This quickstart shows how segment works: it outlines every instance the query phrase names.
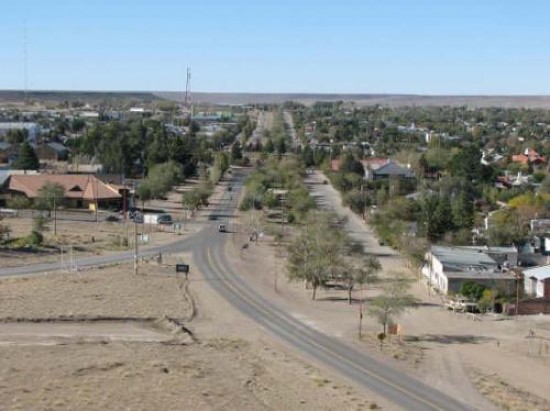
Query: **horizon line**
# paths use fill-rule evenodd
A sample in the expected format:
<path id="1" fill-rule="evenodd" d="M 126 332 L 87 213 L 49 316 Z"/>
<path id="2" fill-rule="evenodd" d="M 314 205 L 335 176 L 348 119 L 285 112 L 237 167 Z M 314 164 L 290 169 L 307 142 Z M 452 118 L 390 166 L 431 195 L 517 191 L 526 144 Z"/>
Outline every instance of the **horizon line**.
<path id="1" fill-rule="evenodd" d="M 458 94 L 448 93 L 450 94 L 438 93 L 411 93 L 389 92 L 332 92 L 290 91 L 285 92 L 261 91 L 192 91 L 192 94 L 230 94 L 253 95 L 302 95 L 321 96 L 325 95 L 362 96 L 403 96 L 426 97 L 532 97 L 550 97 L 550 93 L 532 94 Z M 0 93 L 5 92 L 36 93 L 80 93 L 145 93 L 151 94 L 160 93 L 164 93 L 185 94 L 185 91 L 161 90 L 125 90 L 117 89 L 113 90 L 101 89 L 36 89 L 30 90 L 6 88 L 0 88 Z"/>

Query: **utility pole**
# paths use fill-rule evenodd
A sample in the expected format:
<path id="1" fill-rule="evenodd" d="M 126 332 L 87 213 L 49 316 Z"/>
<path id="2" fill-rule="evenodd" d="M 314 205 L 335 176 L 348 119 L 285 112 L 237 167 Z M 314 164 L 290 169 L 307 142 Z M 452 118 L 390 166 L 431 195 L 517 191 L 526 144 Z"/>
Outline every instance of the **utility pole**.
<path id="1" fill-rule="evenodd" d="M 54 235 L 57 235 L 57 218 L 56 201 L 56 195 L 54 191 L 53 197 L 53 201 L 54 217 Z"/>
<path id="2" fill-rule="evenodd" d="M 74 259 L 74 255 L 73 250 L 74 252 L 73 246 L 70 246 L 70 266 L 69 264 L 70 269 L 68 270 L 73 271 L 77 271 L 77 267 Z"/>
<path id="3" fill-rule="evenodd" d="M 520 273 L 516 271 L 515 273 L 516 277 L 516 295 L 515 314 L 515 320 L 519 319 L 518 318 L 519 308 L 519 289 L 520 277 Z"/>
<path id="4" fill-rule="evenodd" d="M 138 272 L 138 245 L 137 228 L 137 224 L 134 220 L 134 275 L 137 276 Z"/>
<path id="5" fill-rule="evenodd" d="M 283 188 L 282 193 L 282 204 L 281 221 L 282 225 L 281 238 L 281 242 L 285 233 L 285 192 Z"/>
<path id="6" fill-rule="evenodd" d="M 60 247 L 61 255 L 61 269 L 63 270 L 65 266 L 64 257 L 64 247 L 62 246 Z"/>
<path id="7" fill-rule="evenodd" d="M 362 330 L 363 310 L 363 287 L 361 283 L 360 291 L 360 295 L 359 314 L 359 318 L 358 335 L 360 341 L 362 337 Z"/>
<path id="8" fill-rule="evenodd" d="M 99 226 L 98 209 L 99 205 L 98 196 L 98 182 L 96 178 L 95 191 L 95 211 L 96 225 L 99 232 Z"/>
<path id="9" fill-rule="evenodd" d="M 365 185 L 361 184 L 360 189 L 362 196 L 363 203 L 363 207 L 362 212 L 363 220 L 366 220 L 366 191 L 364 190 L 364 186 Z"/>

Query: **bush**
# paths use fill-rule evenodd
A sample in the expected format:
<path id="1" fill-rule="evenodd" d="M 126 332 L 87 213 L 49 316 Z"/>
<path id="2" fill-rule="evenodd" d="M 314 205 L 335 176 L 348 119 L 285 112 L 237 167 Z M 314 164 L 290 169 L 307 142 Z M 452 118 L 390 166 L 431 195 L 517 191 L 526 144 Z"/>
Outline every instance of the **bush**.
<path id="1" fill-rule="evenodd" d="M 35 232 L 40 233 L 46 230 L 47 228 L 46 226 L 48 222 L 48 219 L 42 215 L 38 215 L 33 218 L 32 223 L 32 231 Z"/>
<path id="2" fill-rule="evenodd" d="M 250 194 L 247 194 L 240 203 L 239 208 L 240 211 L 247 211 L 252 209 L 253 208 L 257 210 L 261 210 L 262 208 L 262 202 L 254 198 L 254 196 Z"/>
<path id="3" fill-rule="evenodd" d="M 460 288 L 460 294 L 475 301 L 479 301 L 481 299 L 486 288 L 484 285 L 477 283 L 473 281 L 465 281 Z"/>
<path id="4" fill-rule="evenodd" d="M 112 238 L 111 237 L 110 243 L 112 246 L 119 247 L 128 247 L 128 238 L 125 236 L 118 235 Z"/>
<path id="5" fill-rule="evenodd" d="M 43 242 L 44 238 L 42 234 L 40 232 L 36 231 L 32 231 L 26 238 L 25 236 L 25 242 L 27 246 L 40 246 Z"/>

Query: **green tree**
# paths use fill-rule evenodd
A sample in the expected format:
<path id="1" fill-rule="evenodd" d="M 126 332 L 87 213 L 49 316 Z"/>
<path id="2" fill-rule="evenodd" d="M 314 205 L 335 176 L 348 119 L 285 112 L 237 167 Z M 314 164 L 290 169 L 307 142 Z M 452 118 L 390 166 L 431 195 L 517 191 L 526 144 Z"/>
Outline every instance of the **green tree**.
<path id="1" fill-rule="evenodd" d="M 483 284 L 477 283 L 474 281 L 468 280 L 461 285 L 459 293 L 464 296 L 475 301 L 477 301 L 481 299 L 486 288 Z"/>
<path id="2" fill-rule="evenodd" d="M 32 204 L 31 200 L 30 200 L 24 196 L 21 195 L 17 195 L 12 197 L 7 200 L 7 207 L 13 209 L 19 210 L 30 209 L 32 205 Z"/>
<path id="3" fill-rule="evenodd" d="M 142 201 L 147 201 L 151 199 L 164 197 L 172 188 L 175 185 L 183 180 L 183 174 L 181 166 L 175 162 L 170 161 L 165 163 L 154 166 L 149 172 L 148 176 L 142 181 L 138 190 L 138 195 Z"/>
<path id="4" fill-rule="evenodd" d="M 409 285 L 407 280 L 402 276 L 397 274 L 390 282 L 383 287 L 383 293 L 373 299 L 368 308 L 367 312 L 377 319 L 378 323 L 383 326 L 383 334 L 387 335 L 387 326 L 393 324 L 396 318 L 417 304 L 418 300 L 407 292 Z"/>
<path id="5" fill-rule="evenodd" d="M 268 139 L 267 142 L 264 147 L 264 151 L 267 153 L 272 153 L 275 151 L 275 147 L 272 140 L 270 139 Z"/>
<path id="6" fill-rule="evenodd" d="M 27 140 L 28 136 L 28 130 L 26 129 L 10 129 L 12 130 L 8 130 L 7 134 L 5 137 L 6 142 L 16 145 L 20 144 Z"/>
<path id="7" fill-rule="evenodd" d="M 347 151 L 342 155 L 341 160 L 340 171 L 347 173 L 354 173 L 363 176 L 364 174 L 364 168 L 361 162 L 356 159 L 353 153 Z"/>
<path id="8" fill-rule="evenodd" d="M 38 170 L 40 165 L 38 158 L 34 150 L 28 141 L 24 141 L 19 150 L 18 155 L 15 161 L 12 166 L 12 168 L 22 170 Z"/>
<path id="9" fill-rule="evenodd" d="M 460 229 L 471 229 L 474 224 L 474 202 L 473 195 L 468 187 L 463 187 L 460 191 L 452 206 L 452 213 L 454 226 Z"/>
<path id="10" fill-rule="evenodd" d="M 236 142 L 232 145 L 231 150 L 231 163 L 234 164 L 237 162 L 242 159 L 242 150 L 241 146 L 239 142 Z"/>
<path id="11" fill-rule="evenodd" d="M 283 137 L 281 137 L 277 139 L 276 144 L 276 151 L 278 155 L 282 155 L 286 153 L 287 151 L 286 139 Z"/>
<path id="12" fill-rule="evenodd" d="M 447 232 L 453 231 L 454 229 L 452 210 L 451 203 L 449 197 L 443 196 L 438 199 L 438 203 L 433 217 L 434 218 L 435 234 L 439 239 Z"/>
<path id="13" fill-rule="evenodd" d="M 369 258 L 364 258 L 351 262 L 349 268 L 346 268 L 346 278 L 348 285 L 348 301 L 350 305 L 352 302 L 352 293 L 356 285 L 358 285 L 362 291 L 365 284 L 374 282 L 377 280 L 376 273 L 380 271 L 382 267 L 379 261 L 376 257 L 367 257 Z"/>
<path id="14" fill-rule="evenodd" d="M 305 227 L 294 241 L 288 247 L 287 271 L 289 280 L 294 281 L 304 281 L 313 288 L 312 299 L 316 298 L 317 289 L 326 285 L 327 281 L 340 271 L 344 265 L 343 258 L 347 240 L 342 230 L 336 230 L 332 223 L 335 217 L 332 213 L 315 212 L 309 214 Z"/>
<path id="15" fill-rule="evenodd" d="M 61 206 L 65 204 L 65 188 L 61 184 L 53 182 L 46 182 L 38 191 L 38 196 L 35 202 L 35 206 L 37 209 L 48 210 L 50 211 L 57 207 Z"/>
<path id="16" fill-rule="evenodd" d="M 550 194 L 550 175 L 546 175 L 548 176 L 544 177 L 541 183 L 541 185 L 539 189 L 539 192 L 543 194 Z"/>

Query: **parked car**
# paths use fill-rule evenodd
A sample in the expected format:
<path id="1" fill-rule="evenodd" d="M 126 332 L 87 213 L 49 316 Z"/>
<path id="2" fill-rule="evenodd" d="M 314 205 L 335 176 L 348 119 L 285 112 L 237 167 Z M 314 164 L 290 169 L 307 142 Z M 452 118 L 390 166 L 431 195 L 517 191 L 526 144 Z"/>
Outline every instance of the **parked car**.
<path id="1" fill-rule="evenodd" d="M 144 222 L 144 219 L 142 214 L 138 212 L 137 212 L 130 215 L 130 220 L 133 222 L 138 223 L 140 224 Z"/>
<path id="2" fill-rule="evenodd" d="M 157 220 L 159 224 L 172 224 L 173 222 L 172 216 L 169 214 L 163 214 L 159 216 Z"/>
<path id="3" fill-rule="evenodd" d="M 478 311 L 477 303 L 474 302 L 466 298 L 462 297 L 458 297 L 451 300 L 445 304 L 446 308 L 449 310 L 464 312 L 474 312 Z"/>

